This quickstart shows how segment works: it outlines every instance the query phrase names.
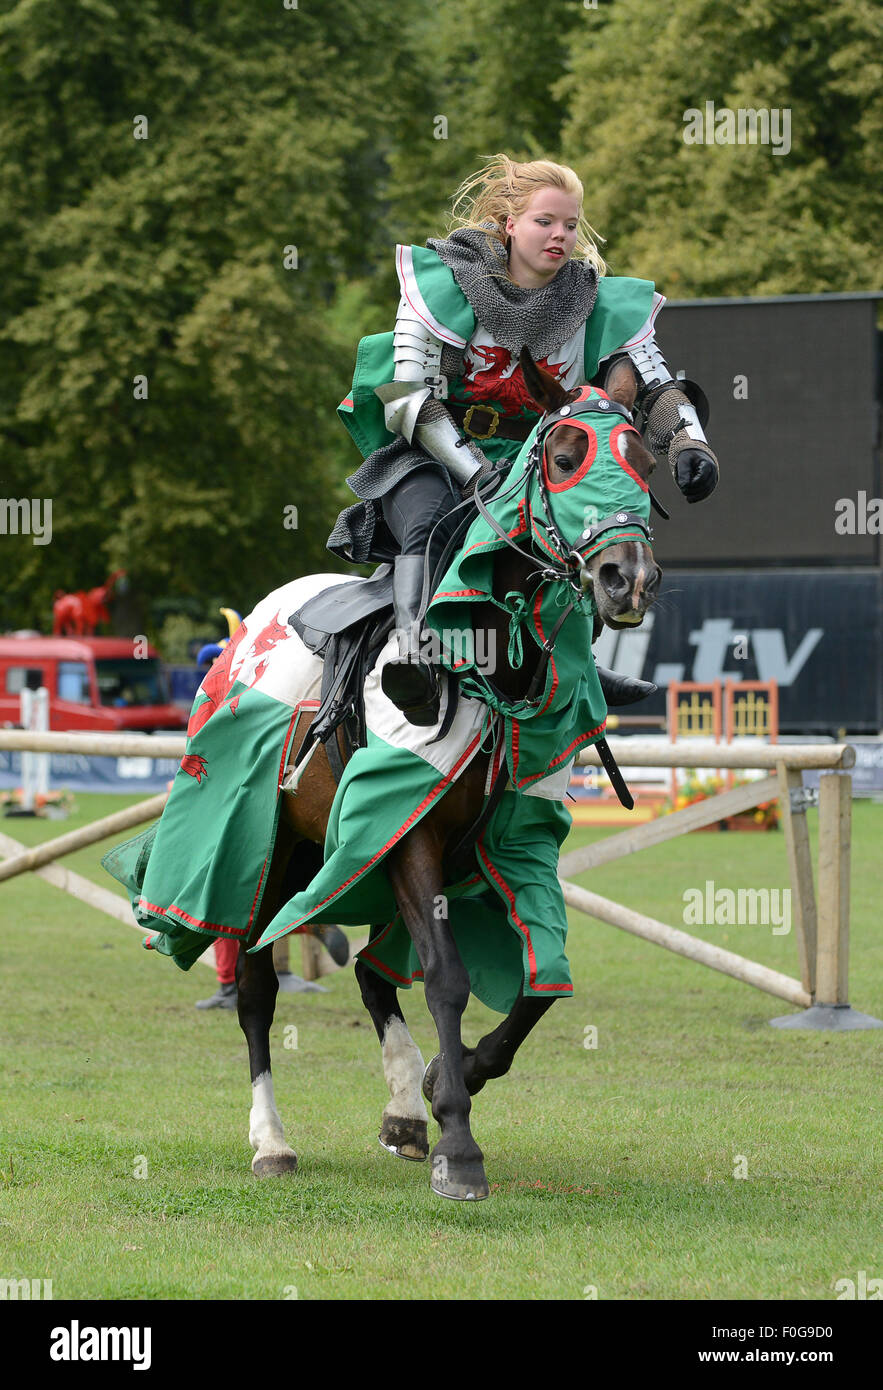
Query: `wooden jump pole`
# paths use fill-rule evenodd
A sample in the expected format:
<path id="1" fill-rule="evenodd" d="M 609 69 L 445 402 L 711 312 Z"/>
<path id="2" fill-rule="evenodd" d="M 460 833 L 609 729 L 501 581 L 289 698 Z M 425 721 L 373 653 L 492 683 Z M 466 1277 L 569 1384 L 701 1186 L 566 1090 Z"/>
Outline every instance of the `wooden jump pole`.
<path id="1" fill-rule="evenodd" d="M 50 863 L 32 870 L 35 876 L 51 884 L 82 902 L 144 935 L 147 928 L 135 921 L 129 899 L 92 882 L 66 867 L 56 863 Z M 4 834 L 0 834 L 0 856 L 18 856 L 26 849 L 20 842 Z M 198 959 L 198 963 L 214 968 L 214 953 L 210 950 Z"/>
<path id="2" fill-rule="evenodd" d="M 743 746 L 711 743 L 707 740 L 697 741 L 678 740 L 675 744 L 638 737 L 611 737 L 607 742 L 620 767 L 697 767 L 763 769 L 775 770 L 780 762 L 789 767 L 846 770 L 854 767 L 856 758 L 855 750 L 850 744 L 787 744 Z M 581 764 L 601 765 L 597 750 L 591 746 L 579 754 L 577 761 Z"/>
<path id="3" fill-rule="evenodd" d="M 728 816 L 737 814 L 778 796 L 779 785 L 775 776 L 757 780 L 729 791 L 697 802 L 682 809 L 591 844 L 563 856 L 559 864 L 559 874 L 565 876 L 585 871 L 696 829 L 711 825 Z"/>
<path id="4" fill-rule="evenodd" d="M 817 923 L 812 856 L 806 813 L 808 798 L 803 788 L 801 771 L 780 762 L 778 766 L 779 802 L 789 868 L 789 875 L 792 892 L 792 919 L 794 923 L 801 977 L 804 988 L 814 995 L 816 986 L 816 955 Z"/>
<path id="5" fill-rule="evenodd" d="M 37 846 L 0 863 L 0 882 L 21 873 L 35 869 L 76 850 L 104 839 L 117 833 L 160 816 L 167 799 L 167 793 L 162 793 L 144 801 Z"/>
<path id="6" fill-rule="evenodd" d="M 61 732 L 36 733 L 25 730 L 0 730 L 0 750 L 79 754 L 87 756 L 139 756 L 157 759 L 180 759 L 185 753 L 186 737 L 183 733 L 162 735 Z"/>
<path id="7" fill-rule="evenodd" d="M 847 770 L 855 765 L 855 750 L 848 744 L 784 744 L 746 747 L 682 740 L 673 745 L 644 737 L 612 736 L 606 741 L 621 766 L 690 767 L 725 767 L 775 770 L 780 761 L 791 767 Z M 82 754 L 96 756 L 137 756 L 180 759 L 185 750 L 185 735 L 102 734 L 86 733 L 34 733 L 24 730 L 0 730 L 0 749 Z M 601 766 L 597 751 L 592 747 L 578 755 L 578 763 Z"/>
<path id="8" fill-rule="evenodd" d="M 848 1000 L 847 978 L 848 974 L 851 808 L 851 776 L 828 773 L 820 776 L 819 797 L 819 879 L 818 932 L 815 998 L 821 1005 L 845 1005 Z"/>
<path id="9" fill-rule="evenodd" d="M 807 1008 L 814 1002 L 800 982 L 774 970 L 691 936 L 687 933 L 591 892 L 565 880 L 561 884 L 565 902 L 589 915 L 629 932 L 673 952 L 735 978 L 800 1007 Z"/>

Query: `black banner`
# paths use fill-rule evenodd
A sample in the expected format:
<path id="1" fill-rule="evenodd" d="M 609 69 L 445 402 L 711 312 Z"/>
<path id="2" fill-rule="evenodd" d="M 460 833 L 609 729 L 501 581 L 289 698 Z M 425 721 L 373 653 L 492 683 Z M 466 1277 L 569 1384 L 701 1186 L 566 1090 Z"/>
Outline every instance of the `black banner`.
<path id="1" fill-rule="evenodd" d="M 877 733 L 883 726 L 883 576 L 879 571 L 801 570 L 757 573 L 666 571 L 660 599 L 638 630 L 619 633 L 606 629 L 594 648 L 597 661 L 617 671 L 655 681 L 661 692 L 631 708 L 634 714 L 665 715 L 665 688 L 671 680 L 776 680 L 779 685 L 780 727 L 783 733 Z"/>
<path id="2" fill-rule="evenodd" d="M 721 482 L 713 495 L 700 505 L 687 506 L 663 464 L 653 486 L 673 515 L 670 524 L 658 526 L 659 562 L 687 566 L 848 566 L 879 563 L 883 508 L 877 450 L 879 433 L 877 295 L 829 295 L 760 300 L 701 301 L 665 305 L 658 319 L 658 340 L 672 371 L 682 370 L 703 387 L 712 408 L 706 434 L 721 463 Z"/>

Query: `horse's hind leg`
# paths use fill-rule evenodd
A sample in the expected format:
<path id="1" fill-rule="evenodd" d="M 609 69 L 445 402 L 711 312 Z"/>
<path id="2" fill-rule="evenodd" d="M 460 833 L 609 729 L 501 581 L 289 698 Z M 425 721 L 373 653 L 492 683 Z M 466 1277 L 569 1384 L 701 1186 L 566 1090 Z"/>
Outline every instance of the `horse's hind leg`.
<path id="1" fill-rule="evenodd" d="M 252 1092 L 248 1140 L 256 1151 L 251 1165 L 256 1176 L 263 1177 L 296 1172 L 297 1156 L 285 1140 L 282 1123 L 275 1102 L 271 1070 L 269 1035 L 274 1015 L 278 984 L 271 948 L 267 947 L 254 954 L 250 954 L 242 947 L 237 962 L 238 1017 L 248 1045 Z M 261 908 L 250 939 L 256 940 L 277 909 L 280 890 L 292 851 L 291 838 L 280 825 Z"/>
<path id="2" fill-rule="evenodd" d="M 407 1028 L 397 997 L 397 990 L 391 982 L 384 979 L 360 958 L 356 963 L 355 971 L 364 1003 L 373 1021 L 382 1049 L 384 1074 L 391 1098 L 383 1112 L 379 1141 L 386 1149 L 400 1157 L 417 1161 L 425 1160 L 428 1155 L 428 1118 L 421 1092 L 421 1084 L 425 1068 L 423 1059 Z"/>
<path id="3" fill-rule="evenodd" d="M 554 1002 L 554 998 L 544 999 L 532 996 L 525 996 L 520 998 L 500 1025 L 480 1040 L 474 1049 L 464 1049 L 463 1067 L 465 1084 L 471 1096 L 480 1091 L 487 1081 L 504 1075 L 509 1071 L 517 1051 L 537 1022 Z M 439 1057 L 430 1062 L 423 1083 L 424 1094 L 431 1101 L 439 1067 Z"/>

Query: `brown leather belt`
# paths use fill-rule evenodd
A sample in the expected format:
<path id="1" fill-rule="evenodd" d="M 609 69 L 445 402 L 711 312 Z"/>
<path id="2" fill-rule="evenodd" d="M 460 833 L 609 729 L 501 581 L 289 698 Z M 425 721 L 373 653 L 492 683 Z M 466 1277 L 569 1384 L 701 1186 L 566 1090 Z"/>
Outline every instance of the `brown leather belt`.
<path id="1" fill-rule="evenodd" d="M 460 406 L 448 400 L 445 404 L 455 422 L 461 427 L 468 438 L 482 441 L 495 437 L 525 442 L 537 421 L 520 417 L 506 417 L 493 408 L 480 405 Z"/>

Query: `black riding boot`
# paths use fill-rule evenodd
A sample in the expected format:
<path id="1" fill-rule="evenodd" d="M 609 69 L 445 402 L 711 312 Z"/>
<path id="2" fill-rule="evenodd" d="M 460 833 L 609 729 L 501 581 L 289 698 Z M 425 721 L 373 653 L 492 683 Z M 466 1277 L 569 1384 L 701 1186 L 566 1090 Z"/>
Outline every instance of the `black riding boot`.
<path id="1" fill-rule="evenodd" d="M 658 688 L 655 684 L 632 677 L 624 676 L 602 667 L 596 661 L 596 669 L 603 694 L 608 707 L 620 707 L 634 703 L 656 692 Z"/>
<path id="2" fill-rule="evenodd" d="M 423 590 L 424 556 L 414 554 L 398 556 L 395 561 L 393 583 L 394 614 L 399 643 L 399 658 L 384 665 L 381 677 L 381 686 L 384 693 L 404 714 L 407 720 L 417 726 L 433 726 L 439 719 L 440 693 L 434 668 L 420 652 L 420 627 L 419 616 Z"/>

